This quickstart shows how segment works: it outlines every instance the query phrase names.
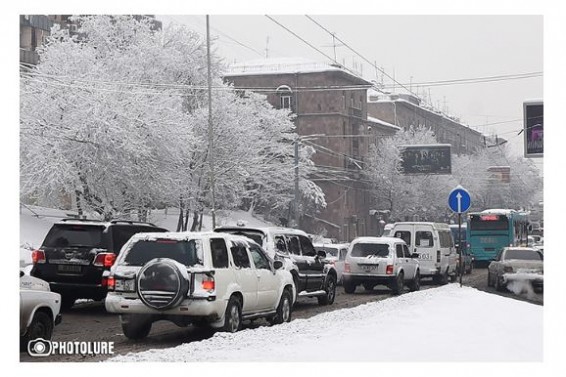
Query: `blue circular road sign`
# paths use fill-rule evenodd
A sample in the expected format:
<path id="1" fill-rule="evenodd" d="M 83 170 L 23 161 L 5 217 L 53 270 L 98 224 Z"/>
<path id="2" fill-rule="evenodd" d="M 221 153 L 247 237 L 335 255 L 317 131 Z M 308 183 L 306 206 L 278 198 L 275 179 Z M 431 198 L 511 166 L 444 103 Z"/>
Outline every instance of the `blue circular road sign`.
<path id="1" fill-rule="evenodd" d="M 458 186 L 449 193 L 448 200 L 448 205 L 451 210 L 456 213 L 461 213 L 465 212 L 470 208 L 471 204 L 471 198 L 468 192 L 462 187 Z"/>

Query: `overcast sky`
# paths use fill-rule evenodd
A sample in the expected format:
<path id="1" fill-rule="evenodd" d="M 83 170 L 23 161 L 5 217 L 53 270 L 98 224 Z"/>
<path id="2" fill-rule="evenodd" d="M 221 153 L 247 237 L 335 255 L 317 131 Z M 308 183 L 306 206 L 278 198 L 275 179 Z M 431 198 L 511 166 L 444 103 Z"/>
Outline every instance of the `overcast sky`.
<path id="1" fill-rule="evenodd" d="M 229 63 L 271 57 L 302 57 L 320 61 L 330 61 L 323 53 L 333 59 L 336 50 L 336 60 L 348 68 L 363 72 L 364 78 L 381 82 L 390 87 L 395 82 L 389 77 L 422 96 L 430 96 L 435 107 L 460 118 L 462 122 L 490 135 L 495 133 L 509 140 L 513 153 L 523 154 L 523 137 L 517 135 L 522 127 L 523 100 L 528 99 L 543 98 L 543 17 L 532 15 L 503 16 L 481 15 L 380 16 L 326 15 L 309 14 L 321 27 L 304 15 L 269 15 L 309 43 L 313 48 L 264 15 L 210 15 L 211 34 L 215 39 L 214 46 L 219 54 Z M 185 25 L 205 34 L 205 15 L 157 15 L 166 25 L 171 22 Z M 518 79 L 507 77 L 489 82 L 427 86 L 418 83 L 448 80 L 475 79 L 522 74 L 533 73 L 534 77 Z M 374 63 L 388 75 L 376 74 L 376 69 L 362 58 Z M 345 45 L 336 40 L 323 27 L 336 35 Z M 397 91 L 403 91 L 397 83 Z"/>

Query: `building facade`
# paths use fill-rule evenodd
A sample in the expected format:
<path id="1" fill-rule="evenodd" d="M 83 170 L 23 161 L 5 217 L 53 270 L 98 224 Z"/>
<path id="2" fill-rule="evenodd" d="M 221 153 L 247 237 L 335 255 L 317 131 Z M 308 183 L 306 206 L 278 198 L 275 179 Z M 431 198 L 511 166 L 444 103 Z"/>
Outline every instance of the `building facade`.
<path id="1" fill-rule="evenodd" d="M 370 215 L 371 199 L 368 185 L 361 173 L 367 160 L 369 146 L 379 138 L 393 135 L 399 128 L 387 122 L 367 117 L 367 91 L 371 83 L 337 66 L 301 60 L 268 60 L 235 65 L 224 75 L 225 81 L 232 83 L 235 88 L 259 91 L 267 96 L 267 101 L 276 108 L 288 108 L 295 114 L 294 120 L 301 145 L 313 147 L 316 152 L 312 158 L 317 170 L 310 178 L 320 186 L 326 197 L 327 207 L 319 214 L 302 214 L 299 227 L 310 233 L 319 234 L 347 242 L 358 236 L 376 234 L 377 222 L 374 216 Z"/>
<path id="2" fill-rule="evenodd" d="M 459 155 L 462 154 L 472 154 L 478 149 L 486 147 L 487 141 L 483 134 L 460 123 L 457 119 L 449 117 L 440 112 L 421 106 L 419 99 L 411 95 L 405 94 L 395 94 L 385 95 L 374 92 L 369 92 L 367 108 L 368 115 L 375 117 L 393 124 L 405 129 L 415 126 L 422 125 L 432 130 L 436 138 L 439 143 L 452 145 L 452 153 Z"/>

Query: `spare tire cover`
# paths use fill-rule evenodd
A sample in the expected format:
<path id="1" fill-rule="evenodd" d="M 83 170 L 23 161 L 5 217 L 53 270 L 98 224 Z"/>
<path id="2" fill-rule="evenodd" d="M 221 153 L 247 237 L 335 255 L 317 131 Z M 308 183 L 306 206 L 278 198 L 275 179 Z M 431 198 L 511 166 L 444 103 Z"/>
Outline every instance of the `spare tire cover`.
<path id="1" fill-rule="evenodd" d="M 178 306 L 185 297 L 188 291 L 189 280 L 186 267 L 174 260 L 166 258 L 157 258 L 150 261 L 142 267 L 138 274 L 137 281 L 137 288 L 138 294 L 142 302 L 148 307 L 160 310 L 165 310 Z"/>

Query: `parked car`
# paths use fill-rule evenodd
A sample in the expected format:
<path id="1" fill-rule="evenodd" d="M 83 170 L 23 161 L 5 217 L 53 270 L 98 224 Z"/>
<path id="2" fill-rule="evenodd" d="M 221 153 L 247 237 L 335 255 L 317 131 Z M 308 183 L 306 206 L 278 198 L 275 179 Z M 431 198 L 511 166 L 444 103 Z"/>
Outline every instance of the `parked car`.
<path id="1" fill-rule="evenodd" d="M 448 224 L 427 222 L 396 222 L 390 233 L 394 237 L 404 240 L 411 251 L 411 254 L 418 254 L 421 277 L 432 277 L 435 282 L 441 284 L 445 284 L 449 281 L 455 281 L 457 277 L 457 254 L 455 249 L 452 235 Z"/>
<path id="2" fill-rule="evenodd" d="M 135 234 L 141 232 L 163 232 L 167 230 L 148 223 L 117 220 L 106 222 L 95 220 L 63 219 L 52 226 L 39 249 L 32 252 L 33 267 L 31 271 L 31 275 L 49 282 L 51 290 L 62 295 L 62 308 L 67 309 L 72 307 L 76 299 L 81 298 L 99 300 L 105 299 L 107 289 L 102 278 L 103 272 L 112 266 L 123 245 Z"/>
<path id="3" fill-rule="evenodd" d="M 543 255 L 540 251 L 530 247 L 506 247 L 501 250 L 493 261 L 488 265 L 488 286 L 493 286 L 499 291 L 505 290 L 509 283 L 520 280 L 527 281 L 536 289 L 542 289 L 544 281 L 543 270 Z"/>
<path id="4" fill-rule="evenodd" d="M 320 306 L 334 303 L 337 280 L 337 272 L 331 260 L 326 258 L 326 253 L 322 250 L 316 251 L 305 231 L 290 228 L 272 227 L 258 228 L 238 227 L 219 227 L 214 231 L 242 235 L 250 238 L 262 246 L 271 258 L 282 261 L 285 267 L 292 275 L 298 298 L 305 297 L 316 297 Z"/>
<path id="5" fill-rule="evenodd" d="M 337 283 L 342 285 L 342 274 L 344 270 L 344 264 L 349 245 L 349 243 L 322 244 L 321 244 L 314 243 L 313 245 L 316 250 L 322 250 L 326 252 L 326 259 L 331 262 L 336 270 L 337 276 Z"/>
<path id="6" fill-rule="evenodd" d="M 263 317 L 275 324 L 291 321 L 294 292 L 292 275 L 283 268 L 283 262 L 272 260 L 258 244 L 246 237 L 211 232 L 203 233 L 184 232 L 180 233 L 144 233 L 133 236 L 124 247 L 115 264 L 106 275 L 109 292 L 105 302 L 107 311 L 119 314 L 124 335 L 131 339 L 142 339 L 148 335 L 154 321 L 169 320 L 179 326 L 204 325 L 230 332 L 237 332 L 241 327 L 243 321 Z"/>
<path id="7" fill-rule="evenodd" d="M 40 338 L 49 341 L 52 337 L 54 327 L 60 323 L 62 318 L 60 313 L 61 301 L 61 296 L 57 293 L 51 292 L 48 283 L 40 279 L 27 275 L 22 271 L 20 271 L 20 347 L 22 351 L 28 349 L 28 344 L 33 345 L 33 341 Z M 42 353 L 36 350 L 35 353 Z"/>
<path id="8" fill-rule="evenodd" d="M 372 290 L 377 285 L 386 285 L 397 295 L 403 292 L 406 284 L 412 292 L 420 289 L 420 267 L 417 253 L 412 254 L 404 241 L 398 238 L 386 237 L 359 237 L 352 241 L 346 257 L 343 278 L 343 285 L 346 293 L 353 293 L 358 285 L 362 285 L 367 290 Z"/>
<path id="9" fill-rule="evenodd" d="M 462 268 L 465 274 L 470 274 L 473 272 L 475 259 L 473 254 L 472 254 L 468 248 L 463 248 L 461 252 L 462 254 Z M 457 272 L 459 275 L 460 271 L 460 264 L 459 257 L 458 255 L 457 264 Z"/>

